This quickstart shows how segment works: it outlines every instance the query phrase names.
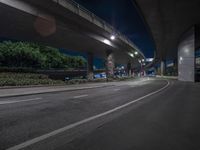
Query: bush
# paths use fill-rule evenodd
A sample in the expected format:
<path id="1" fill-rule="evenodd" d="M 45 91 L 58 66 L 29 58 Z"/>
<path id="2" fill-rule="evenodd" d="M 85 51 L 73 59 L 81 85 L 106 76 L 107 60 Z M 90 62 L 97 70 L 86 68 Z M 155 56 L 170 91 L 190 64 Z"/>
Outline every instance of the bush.
<path id="1" fill-rule="evenodd" d="M 48 76 L 40 74 L 21 73 L 0 73 L 0 86 L 16 86 L 33 85 L 49 85 L 60 84 L 64 84 L 64 82 L 59 80 L 52 80 L 48 78 Z"/>
<path id="2" fill-rule="evenodd" d="M 34 73 L 37 71 L 35 69 L 31 68 L 26 68 L 22 67 L 24 68 L 18 67 L 11 67 L 13 68 L 5 67 L 0 67 L 0 73 L 7 72 L 8 72 L 12 73 L 10 72 L 17 73 L 15 72 L 20 73 Z"/>
<path id="3" fill-rule="evenodd" d="M 0 78 L 9 78 L 24 79 L 48 79 L 48 76 L 46 75 L 40 74 L 26 73 L 0 73 Z"/>
<path id="4" fill-rule="evenodd" d="M 78 84 L 87 83 L 89 81 L 86 79 L 73 79 L 65 82 L 68 84 Z"/>

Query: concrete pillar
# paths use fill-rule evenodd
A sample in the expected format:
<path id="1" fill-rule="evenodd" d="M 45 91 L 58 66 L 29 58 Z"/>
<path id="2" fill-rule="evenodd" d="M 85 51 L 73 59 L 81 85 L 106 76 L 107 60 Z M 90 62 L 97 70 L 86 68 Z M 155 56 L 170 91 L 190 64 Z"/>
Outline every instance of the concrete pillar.
<path id="1" fill-rule="evenodd" d="M 131 65 L 130 61 L 127 65 L 127 72 L 129 77 L 131 77 Z"/>
<path id="2" fill-rule="evenodd" d="M 173 75 L 176 76 L 177 76 L 178 70 L 178 66 L 177 59 L 176 59 L 173 61 L 174 65 L 174 70 Z"/>
<path id="3" fill-rule="evenodd" d="M 94 57 L 92 53 L 88 53 L 87 56 L 87 76 L 88 80 L 93 80 L 94 78 L 94 74 L 93 65 L 93 61 Z"/>
<path id="4" fill-rule="evenodd" d="M 165 66 L 165 62 L 163 61 L 161 61 L 160 70 L 161 68 L 160 72 L 161 70 L 161 76 L 164 76 L 165 72 L 165 68 L 166 70 Z"/>
<path id="5" fill-rule="evenodd" d="M 178 79 L 182 81 L 189 81 L 194 82 L 195 80 L 195 46 L 195 29 L 194 27 L 192 28 L 184 34 L 179 42 L 178 51 Z"/>
<path id="6" fill-rule="evenodd" d="M 107 51 L 107 55 L 106 66 L 106 71 L 107 77 L 113 77 L 114 75 L 114 70 L 115 66 L 114 57 L 112 51 Z"/>

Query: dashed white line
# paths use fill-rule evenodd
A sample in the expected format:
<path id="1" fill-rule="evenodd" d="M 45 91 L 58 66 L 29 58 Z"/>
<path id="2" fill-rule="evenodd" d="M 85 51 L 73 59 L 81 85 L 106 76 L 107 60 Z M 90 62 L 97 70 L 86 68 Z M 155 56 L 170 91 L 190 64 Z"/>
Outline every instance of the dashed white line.
<path id="1" fill-rule="evenodd" d="M 71 124 L 59 129 L 55 130 L 51 132 L 35 138 L 27 141 L 18 145 L 12 147 L 7 149 L 8 150 L 19 150 L 27 147 L 36 143 L 47 139 L 51 137 L 55 136 L 59 134 L 67 131 L 73 128 L 81 125 L 91 121 L 105 116 L 110 114 L 127 107 L 135 103 L 144 99 L 160 92 L 167 88 L 170 84 L 167 80 L 167 84 L 163 87 L 160 89 L 146 95 L 132 101 L 122 105 L 110 110 L 100 114 L 90 117 L 75 123 Z"/>
<path id="2" fill-rule="evenodd" d="M 76 99 L 86 97 L 89 95 L 78 95 L 80 96 L 75 96 L 72 98 Z"/>
<path id="3" fill-rule="evenodd" d="M 43 98 L 31 98 L 33 99 L 19 100 L 12 100 L 4 101 L 0 101 L 0 105 L 4 105 L 9 104 L 18 103 L 32 101 L 40 100 Z"/>
<path id="4" fill-rule="evenodd" d="M 120 91 L 120 89 L 114 89 L 114 91 Z"/>

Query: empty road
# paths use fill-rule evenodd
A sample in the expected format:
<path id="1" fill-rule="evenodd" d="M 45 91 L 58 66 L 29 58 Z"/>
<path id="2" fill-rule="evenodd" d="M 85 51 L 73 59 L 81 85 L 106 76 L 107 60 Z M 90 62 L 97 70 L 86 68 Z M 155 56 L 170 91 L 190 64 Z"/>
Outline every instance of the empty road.
<path id="1" fill-rule="evenodd" d="M 57 150 L 200 150 L 200 145 L 199 141 L 200 137 L 200 121 L 199 117 L 200 111 L 200 84 L 196 83 L 181 82 L 173 80 L 152 79 L 147 80 L 137 81 L 122 82 L 115 86 L 82 90 L 67 92 L 63 92 L 39 94 L 6 98 L 0 98 L 0 150 L 6 149 L 13 150 L 21 149 L 46 150 L 56 149 Z"/>

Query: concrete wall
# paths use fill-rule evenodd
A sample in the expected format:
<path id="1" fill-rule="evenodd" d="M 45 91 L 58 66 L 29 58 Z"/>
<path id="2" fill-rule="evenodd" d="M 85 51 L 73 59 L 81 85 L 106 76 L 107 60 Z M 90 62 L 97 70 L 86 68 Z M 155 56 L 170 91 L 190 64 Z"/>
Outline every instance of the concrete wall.
<path id="1" fill-rule="evenodd" d="M 178 46 L 178 79 L 181 81 L 189 81 L 194 82 L 195 80 L 195 46 L 195 28 L 193 27 L 182 36 Z"/>

